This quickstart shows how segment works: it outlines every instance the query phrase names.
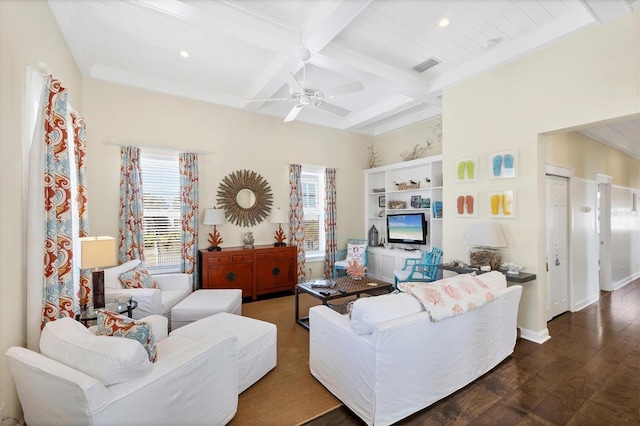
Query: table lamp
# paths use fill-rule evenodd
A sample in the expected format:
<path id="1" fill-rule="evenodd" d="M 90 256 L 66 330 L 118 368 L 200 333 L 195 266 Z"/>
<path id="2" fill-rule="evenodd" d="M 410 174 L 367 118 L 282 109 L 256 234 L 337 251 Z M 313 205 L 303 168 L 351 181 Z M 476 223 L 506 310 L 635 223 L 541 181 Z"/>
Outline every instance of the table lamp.
<path id="1" fill-rule="evenodd" d="M 223 209 L 218 209 L 215 208 L 211 209 L 206 209 L 203 222 L 204 225 L 213 225 L 213 233 L 209 233 L 209 239 L 210 247 L 206 250 L 211 251 L 220 251 L 221 249 L 220 244 L 222 244 L 223 240 L 220 234 L 217 229 L 217 225 L 222 225 L 226 223 L 225 214 Z"/>
<path id="2" fill-rule="evenodd" d="M 288 213 L 285 211 L 278 208 L 273 210 L 270 219 L 270 223 L 274 224 L 278 224 L 278 229 L 275 234 L 276 243 L 274 243 L 274 246 L 286 246 L 285 239 L 286 241 L 286 235 L 284 231 L 281 226 L 282 223 L 289 223 Z"/>
<path id="3" fill-rule="evenodd" d="M 464 244 L 468 245 L 477 246 L 470 250 L 470 266 L 480 268 L 484 266 L 490 266 L 492 270 L 499 269 L 501 262 L 501 255 L 498 248 L 503 247 L 508 247 L 500 224 L 493 222 L 478 222 L 472 224 L 464 240 Z"/>
<path id="4" fill-rule="evenodd" d="M 107 236 L 98 236 L 94 237 L 84 237 L 80 238 L 81 249 L 80 252 L 80 269 L 93 269 L 92 278 L 93 305 L 94 309 L 105 307 L 104 280 L 104 270 L 98 268 L 115 265 L 117 263 L 116 254 L 116 242 L 115 238 Z"/>

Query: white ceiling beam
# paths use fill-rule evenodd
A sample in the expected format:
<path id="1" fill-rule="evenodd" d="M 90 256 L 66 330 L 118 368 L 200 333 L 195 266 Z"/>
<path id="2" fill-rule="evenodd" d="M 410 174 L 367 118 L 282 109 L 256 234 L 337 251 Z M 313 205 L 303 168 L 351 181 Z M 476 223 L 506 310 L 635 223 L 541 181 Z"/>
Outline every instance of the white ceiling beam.
<path id="1" fill-rule="evenodd" d="M 372 0 L 358 0 L 356 1 L 328 2 L 317 2 L 314 12 L 310 14 L 312 18 L 300 28 L 302 39 L 298 41 L 302 43 L 309 49 L 312 57 L 329 43 L 351 22 L 370 4 Z M 278 58 L 271 63 L 245 93 L 245 99 L 257 98 L 261 99 L 270 98 L 285 84 L 281 77 L 282 73 L 296 73 L 303 67 L 303 63 L 291 51 L 291 56 L 286 60 Z M 248 111 L 255 111 L 263 104 L 259 102 L 251 102 L 243 108 Z M 300 47 L 299 43 L 294 45 Z"/>
<path id="2" fill-rule="evenodd" d="M 389 66 L 353 50 L 331 43 L 322 52 L 311 58 L 310 63 L 342 74 L 361 81 L 366 85 L 367 82 L 374 86 L 393 93 L 401 94 L 431 105 L 441 106 L 441 100 L 437 97 L 440 93 L 429 93 L 427 84 L 418 77 Z"/>
<path id="3" fill-rule="evenodd" d="M 581 0 L 584 5 L 590 13 L 598 22 L 603 23 L 631 12 L 631 8 L 627 0 Z"/>
<path id="4" fill-rule="evenodd" d="M 346 120 L 347 125 L 346 130 L 352 130 L 369 125 L 374 122 L 384 118 L 386 118 L 403 111 L 421 104 L 421 102 L 403 95 L 397 95 L 381 103 L 374 105 L 359 113 L 349 115 Z"/>
<path id="5" fill-rule="evenodd" d="M 179 0 L 135 0 L 135 4 L 153 11 L 196 25 L 209 29 L 214 28 L 217 32 L 230 39 L 250 45 L 260 47 L 269 51 L 273 51 L 285 41 L 289 43 L 295 43 L 298 38 L 297 29 L 282 21 L 258 14 L 235 3 L 219 1 L 203 3 L 203 7 L 195 7 Z"/>
<path id="6" fill-rule="evenodd" d="M 429 107 L 422 110 L 418 110 L 412 113 L 400 115 L 396 117 L 391 117 L 388 119 L 377 123 L 367 128 L 359 129 L 359 133 L 363 132 L 373 136 L 377 136 L 392 131 L 409 126 L 421 121 L 427 120 L 442 114 L 441 108 L 437 107 Z"/>

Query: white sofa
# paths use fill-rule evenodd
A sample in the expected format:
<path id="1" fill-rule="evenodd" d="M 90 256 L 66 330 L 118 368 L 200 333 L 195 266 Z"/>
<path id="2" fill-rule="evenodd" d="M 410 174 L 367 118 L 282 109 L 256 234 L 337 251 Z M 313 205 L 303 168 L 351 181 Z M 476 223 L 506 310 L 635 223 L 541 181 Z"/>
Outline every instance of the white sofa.
<path id="1" fill-rule="evenodd" d="M 352 319 L 347 315 L 342 315 L 325 306 L 317 306 L 310 309 L 310 369 L 312 374 L 332 393 L 369 425 L 390 425 L 426 407 L 458 390 L 492 369 L 513 352 L 517 335 L 516 320 L 522 287 L 518 285 L 507 287 L 505 277 L 498 272 L 478 276 L 480 280 L 495 281 L 490 284 L 496 297 L 493 301 L 456 316 L 432 322 L 429 314 L 414 295 L 403 293 L 361 298 L 353 304 Z"/>
<path id="2" fill-rule="evenodd" d="M 140 343 L 131 339 L 116 337 L 96 336 L 75 320 L 66 318 L 48 323 L 42 334 L 40 344 L 42 354 L 20 347 L 11 347 L 6 353 L 22 406 L 26 423 L 30 426 L 56 424 L 63 425 L 124 425 L 143 424 L 166 425 L 189 424 L 224 425 L 236 414 L 238 401 L 237 336 L 212 329 L 207 337 L 197 340 L 167 336 L 167 319 L 161 315 L 143 319 L 152 324 L 158 355 L 156 363 L 150 362 L 146 351 Z"/>
<path id="3" fill-rule="evenodd" d="M 192 274 L 176 273 L 153 275 L 158 285 L 157 289 L 144 288 L 138 289 L 132 289 L 124 288 L 119 279 L 119 275 L 124 272 L 129 271 L 142 262 L 139 260 L 132 260 L 121 265 L 104 270 L 105 288 L 105 298 L 110 299 L 122 294 L 128 294 L 138 303 L 137 307 L 133 311 L 131 316 L 135 319 L 139 319 L 152 315 L 162 315 L 166 317 L 170 320 L 171 309 L 190 294 L 193 288 Z"/>

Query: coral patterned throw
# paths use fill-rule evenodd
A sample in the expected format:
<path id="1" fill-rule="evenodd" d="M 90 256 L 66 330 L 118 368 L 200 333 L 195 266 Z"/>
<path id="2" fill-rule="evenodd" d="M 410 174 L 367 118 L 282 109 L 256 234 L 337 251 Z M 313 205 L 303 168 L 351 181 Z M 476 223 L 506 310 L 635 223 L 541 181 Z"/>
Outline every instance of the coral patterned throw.
<path id="1" fill-rule="evenodd" d="M 119 279 L 125 288 L 129 288 L 131 289 L 138 288 L 158 288 L 156 281 L 153 278 L 142 263 L 141 263 L 132 269 L 119 275 Z"/>
<path id="2" fill-rule="evenodd" d="M 448 279 L 444 279 L 433 283 L 415 283 L 413 282 L 403 283 L 398 286 L 400 290 L 411 294 L 418 299 L 429 313 L 432 321 L 434 322 L 463 313 L 480 306 L 495 299 L 495 295 L 488 286 L 474 276 L 466 274 L 462 274 Z"/>
<path id="3" fill-rule="evenodd" d="M 115 313 L 104 310 L 99 310 L 97 318 L 97 330 L 96 335 L 120 337 L 128 338 L 136 340 L 141 343 L 147 352 L 151 362 L 155 362 L 157 358 L 157 353 L 154 336 L 150 325 L 141 321 L 137 321 Z"/>

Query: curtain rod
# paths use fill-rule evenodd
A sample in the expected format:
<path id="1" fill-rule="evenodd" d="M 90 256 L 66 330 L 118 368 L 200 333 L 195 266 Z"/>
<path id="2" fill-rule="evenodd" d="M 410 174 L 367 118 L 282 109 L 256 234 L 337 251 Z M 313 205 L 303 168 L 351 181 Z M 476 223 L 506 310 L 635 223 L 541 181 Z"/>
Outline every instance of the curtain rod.
<path id="1" fill-rule="evenodd" d="M 341 168 L 324 165 L 318 165 L 306 163 L 296 162 L 284 162 L 284 164 L 289 165 L 298 164 L 304 167 L 321 168 L 327 169 L 328 168 L 332 168 L 336 170 L 341 170 Z"/>
<path id="2" fill-rule="evenodd" d="M 121 143 L 110 141 L 104 141 L 104 145 L 125 146 L 135 146 L 139 148 L 157 149 L 162 150 L 167 150 L 186 153 L 193 153 L 201 155 L 209 155 L 210 153 L 206 151 L 189 150 L 183 149 L 179 149 L 171 147 L 147 146 L 146 145 L 134 144 Z"/>

